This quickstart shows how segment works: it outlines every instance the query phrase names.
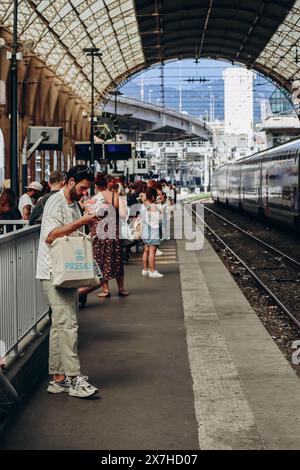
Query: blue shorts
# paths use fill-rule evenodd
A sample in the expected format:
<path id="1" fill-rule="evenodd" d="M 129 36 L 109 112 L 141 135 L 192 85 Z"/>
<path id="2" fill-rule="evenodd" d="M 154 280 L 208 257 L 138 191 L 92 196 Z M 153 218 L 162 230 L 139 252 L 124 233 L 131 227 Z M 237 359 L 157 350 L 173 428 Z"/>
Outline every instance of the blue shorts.
<path id="1" fill-rule="evenodd" d="M 143 242 L 145 245 L 152 246 L 160 246 L 160 240 L 158 239 L 144 239 Z"/>

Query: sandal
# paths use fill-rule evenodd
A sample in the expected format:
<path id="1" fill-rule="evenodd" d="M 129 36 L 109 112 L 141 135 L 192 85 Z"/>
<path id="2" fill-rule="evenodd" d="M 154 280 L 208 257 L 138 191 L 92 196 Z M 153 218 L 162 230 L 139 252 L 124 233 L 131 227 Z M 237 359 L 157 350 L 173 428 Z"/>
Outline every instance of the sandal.
<path id="1" fill-rule="evenodd" d="M 111 295 L 109 291 L 103 291 L 102 293 L 98 294 L 98 297 L 103 298 L 107 298 L 111 297 Z"/>
<path id="2" fill-rule="evenodd" d="M 120 290 L 118 295 L 121 297 L 125 297 L 129 296 L 129 293 L 124 290 L 123 288 L 122 290 Z"/>

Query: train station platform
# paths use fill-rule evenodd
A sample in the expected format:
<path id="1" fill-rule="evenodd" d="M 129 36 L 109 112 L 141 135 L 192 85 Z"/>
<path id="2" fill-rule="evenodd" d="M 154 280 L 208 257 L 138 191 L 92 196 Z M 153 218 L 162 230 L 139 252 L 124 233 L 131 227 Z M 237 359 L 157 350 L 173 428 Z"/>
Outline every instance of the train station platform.
<path id="1" fill-rule="evenodd" d="M 79 312 L 79 352 L 83 373 L 88 374 L 91 382 L 100 388 L 100 393 L 88 400 L 75 399 L 65 394 L 51 395 L 46 392 L 48 375 L 40 384 L 12 418 L 0 437 L 0 449 L 77 449 L 81 450 L 214 449 L 300 449 L 300 381 L 267 332 L 217 255 L 207 241 L 201 251 L 185 251 L 185 240 L 171 241 L 162 244 L 164 256 L 157 258 L 157 268 L 166 275 L 160 280 L 141 276 L 141 258 L 137 254 L 132 256 L 126 268 L 126 287 L 132 295 L 119 299 L 115 285 L 111 284 L 112 298 L 100 300 L 95 293 L 90 295 L 86 307 Z"/>

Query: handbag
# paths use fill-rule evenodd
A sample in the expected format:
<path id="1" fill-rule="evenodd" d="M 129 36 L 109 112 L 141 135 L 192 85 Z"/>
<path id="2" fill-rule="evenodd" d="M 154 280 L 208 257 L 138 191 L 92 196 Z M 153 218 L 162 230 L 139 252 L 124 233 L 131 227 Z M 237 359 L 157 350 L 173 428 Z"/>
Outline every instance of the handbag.
<path id="1" fill-rule="evenodd" d="M 142 223 L 141 216 L 139 216 L 134 220 L 133 225 L 133 239 L 136 240 L 140 240 L 142 237 Z"/>
<path id="2" fill-rule="evenodd" d="M 101 271 L 95 269 L 95 263 L 93 257 L 93 242 L 91 237 L 83 234 L 79 236 L 67 236 L 56 239 L 50 246 L 50 254 L 52 270 L 52 285 L 61 288 L 68 288 L 91 287 L 100 283 L 99 275 Z"/>

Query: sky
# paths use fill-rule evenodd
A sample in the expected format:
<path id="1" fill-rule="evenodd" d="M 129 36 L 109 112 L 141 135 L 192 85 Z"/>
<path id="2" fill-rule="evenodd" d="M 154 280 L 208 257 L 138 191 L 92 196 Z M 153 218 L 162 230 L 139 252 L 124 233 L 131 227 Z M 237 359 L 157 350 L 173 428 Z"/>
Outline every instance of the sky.
<path id="1" fill-rule="evenodd" d="M 215 103 L 214 108 L 216 119 L 224 120 L 224 82 L 222 76 L 224 70 L 229 67 L 237 67 L 228 62 L 205 59 L 201 59 L 197 65 L 194 60 L 185 60 L 166 63 L 164 69 L 164 74 L 165 106 L 179 111 L 180 107 L 180 89 L 181 87 L 182 105 L 182 110 L 194 116 L 201 117 L 209 114 L 210 104 L 210 95 L 213 94 Z M 162 102 L 161 71 L 161 66 L 143 72 L 143 74 L 133 79 L 120 89 L 125 95 L 141 99 L 141 90 L 142 76 L 144 83 L 144 101 L 161 106 Z M 271 95 L 275 91 L 275 86 L 266 79 L 258 74 L 255 74 L 254 85 L 253 89 L 254 93 L 254 117 L 256 122 L 260 122 L 261 112 L 261 101 Z M 202 78 L 207 80 L 204 84 L 197 81 L 193 84 L 186 80 L 193 79 L 198 80 Z"/>

